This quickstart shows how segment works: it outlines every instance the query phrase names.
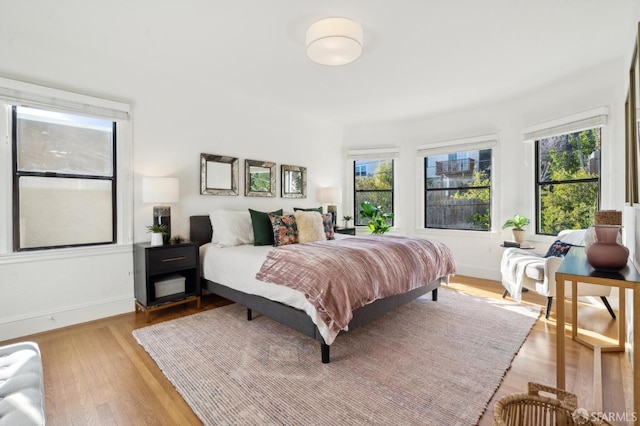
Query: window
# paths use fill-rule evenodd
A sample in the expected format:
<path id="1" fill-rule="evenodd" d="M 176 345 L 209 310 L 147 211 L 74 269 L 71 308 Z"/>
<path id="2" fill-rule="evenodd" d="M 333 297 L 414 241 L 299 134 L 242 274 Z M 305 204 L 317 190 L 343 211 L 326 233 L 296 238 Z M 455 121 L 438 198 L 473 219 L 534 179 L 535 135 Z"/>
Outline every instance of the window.
<path id="1" fill-rule="evenodd" d="M 487 231 L 491 229 L 491 176 L 492 152 L 491 148 L 444 152 L 448 148 L 444 148 L 424 157 L 424 227 L 446 229 Z M 459 144 L 448 149 L 460 148 Z"/>
<path id="2" fill-rule="evenodd" d="M 116 236 L 116 123 L 112 120 L 13 105 L 12 112 L 13 173 L 13 219 L 14 250 L 24 250 L 115 243 Z"/>
<path id="3" fill-rule="evenodd" d="M 595 214 L 599 205 L 601 128 L 595 128 L 543 138 L 535 142 L 536 164 L 537 234 L 556 235 L 563 229 L 586 229 L 593 223 Z"/>
<path id="4" fill-rule="evenodd" d="M 354 187 L 355 225 L 359 226 L 363 226 L 367 225 L 367 220 L 360 217 L 360 206 L 362 202 L 369 201 L 372 205 L 381 207 L 382 212 L 387 213 L 394 213 L 394 159 L 360 159 L 354 161 Z M 393 225 L 393 219 L 389 220 Z"/>

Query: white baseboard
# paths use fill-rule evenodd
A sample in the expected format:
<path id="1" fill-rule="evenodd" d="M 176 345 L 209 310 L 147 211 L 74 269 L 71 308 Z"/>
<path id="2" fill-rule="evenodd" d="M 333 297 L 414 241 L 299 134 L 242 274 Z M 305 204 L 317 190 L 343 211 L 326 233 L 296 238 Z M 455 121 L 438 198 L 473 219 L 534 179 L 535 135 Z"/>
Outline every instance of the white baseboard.
<path id="1" fill-rule="evenodd" d="M 457 274 L 467 276 L 479 278 L 484 279 L 493 280 L 501 282 L 501 276 L 500 271 L 495 268 L 483 268 L 476 265 L 468 265 L 456 263 Z"/>
<path id="2" fill-rule="evenodd" d="M 42 332 L 90 321 L 134 311 L 134 298 L 122 298 L 124 299 L 105 300 L 89 305 L 64 307 L 55 311 L 37 313 L 23 317 L 5 318 L 0 324 L 0 342 L 5 340 L 23 337 Z"/>

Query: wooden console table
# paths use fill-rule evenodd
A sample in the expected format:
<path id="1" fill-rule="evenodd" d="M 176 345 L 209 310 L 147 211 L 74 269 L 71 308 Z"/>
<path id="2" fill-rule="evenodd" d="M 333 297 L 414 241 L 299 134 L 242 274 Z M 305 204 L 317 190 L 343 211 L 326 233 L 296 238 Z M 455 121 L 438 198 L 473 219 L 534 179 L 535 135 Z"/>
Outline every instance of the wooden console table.
<path id="1" fill-rule="evenodd" d="M 640 276 L 632 261 L 628 260 L 627 265 L 621 270 L 617 272 L 596 271 L 587 261 L 584 247 L 572 247 L 556 272 L 557 326 L 557 388 L 566 390 L 565 357 L 565 311 L 564 306 L 565 290 L 564 281 L 572 282 L 572 339 L 577 342 L 600 352 L 625 351 L 626 334 L 625 295 L 625 289 L 633 290 L 633 372 L 633 411 L 640 414 L 640 351 L 635 349 L 640 341 Z M 605 346 L 595 345 L 580 337 L 578 332 L 577 293 L 578 282 L 596 284 L 619 288 L 618 344 Z"/>

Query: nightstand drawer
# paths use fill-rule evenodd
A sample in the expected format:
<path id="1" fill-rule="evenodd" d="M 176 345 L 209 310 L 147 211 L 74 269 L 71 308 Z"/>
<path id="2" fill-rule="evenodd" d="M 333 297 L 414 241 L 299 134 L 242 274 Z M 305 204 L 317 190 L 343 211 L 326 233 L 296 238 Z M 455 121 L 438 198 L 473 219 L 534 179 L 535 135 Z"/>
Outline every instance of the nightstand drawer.
<path id="1" fill-rule="evenodd" d="M 167 246 L 167 248 L 161 248 L 153 249 L 148 252 L 148 272 L 152 274 L 178 270 L 186 268 L 195 267 L 197 264 L 196 254 L 198 253 L 196 246 L 176 247 Z"/>
<path id="2" fill-rule="evenodd" d="M 350 235 L 356 236 L 356 229 L 355 227 L 345 228 L 338 227 L 334 229 L 335 233 Z"/>

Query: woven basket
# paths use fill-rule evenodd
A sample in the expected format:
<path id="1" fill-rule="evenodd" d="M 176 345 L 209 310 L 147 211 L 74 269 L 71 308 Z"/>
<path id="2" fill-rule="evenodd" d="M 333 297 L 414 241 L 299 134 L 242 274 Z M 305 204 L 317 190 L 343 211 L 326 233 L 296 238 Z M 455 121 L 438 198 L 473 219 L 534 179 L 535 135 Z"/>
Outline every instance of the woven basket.
<path id="1" fill-rule="evenodd" d="M 560 425 L 564 426 L 577 425 L 606 425 L 610 423 L 600 420 L 594 420 L 586 410 L 581 410 L 584 417 L 573 419 L 577 406 L 577 398 L 575 394 L 543 385 L 529 382 L 528 387 L 528 393 L 505 395 L 496 402 L 493 409 L 494 420 L 493 426 L 551 426 Z M 556 395 L 558 399 L 548 397 L 540 395 L 540 391 Z"/>

